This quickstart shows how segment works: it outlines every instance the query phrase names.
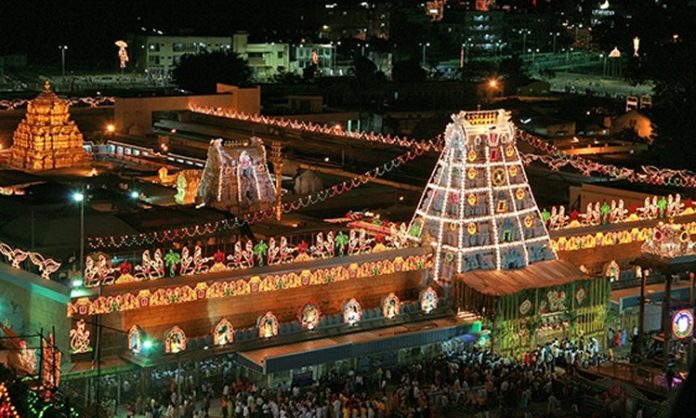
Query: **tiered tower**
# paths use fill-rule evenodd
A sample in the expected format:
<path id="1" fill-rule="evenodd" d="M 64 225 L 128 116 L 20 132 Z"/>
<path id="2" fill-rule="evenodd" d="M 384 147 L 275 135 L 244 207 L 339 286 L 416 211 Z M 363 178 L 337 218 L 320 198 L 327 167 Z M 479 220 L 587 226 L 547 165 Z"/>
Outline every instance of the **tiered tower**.
<path id="1" fill-rule="evenodd" d="M 251 137 L 249 144 L 237 145 L 223 145 L 221 139 L 212 140 L 208 152 L 208 156 L 198 189 L 197 198 L 198 202 L 223 210 L 232 212 L 236 214 L 267 209 L 273 206 L 275 199 L 275 189 L 267 165 L 265 148 L 259 138 Z"/>
<path id="2" fill-rule="evenodd" d="M 70 120 L 69 107 L 69 102 L 58 97 L 51 89 L 50 83 L 46 81 L 42 92 L 34 99 L 28 103 L 26 116 L 20 123 L 13 136 L 13 144 L 10 165 L 17 168 L 32 171 L 71 167 L 85 160 L 85 152 L 83 146 L 83 137 L 74 121 Z"/>
<path id="3" fill-rule="evenodd" d="M 533 196 L 515 142 L 515 128 L 505 110 L 462 112 L 452 116 L 453 123 L 448 124 L 445 133 L 445 146 L 422 196 L 409 228 L 409 238 L 432 246 L 434 250 L 433 280 L 449 281 L 454 274 L 477 269 L 495 269 L 500 270 L 521 268 L 538 261 L 555 259 L 547 230 Z"/>

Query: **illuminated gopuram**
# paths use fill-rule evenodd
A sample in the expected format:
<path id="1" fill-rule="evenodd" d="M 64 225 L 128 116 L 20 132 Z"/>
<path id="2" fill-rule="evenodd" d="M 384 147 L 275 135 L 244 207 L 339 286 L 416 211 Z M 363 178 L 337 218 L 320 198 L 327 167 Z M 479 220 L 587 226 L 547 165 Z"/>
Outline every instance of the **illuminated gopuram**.
<path id="1" fill-rule="evenodd" d="M 482 316 L 486 321 L 491 332 L 491 348 L 502 354 L 518 356 L 539 344 L 558 338 L 599 337 L 605 332 L 606 305 L 609 297 L 609 281 L 591 279 L 570 263 L 558 260 L 552 249 L 548 232 L 529 185 L 516 144 L 515 128 L 505 110 L 462 112 L 453 116 L 453 122 L 446 127 L 444 148 L 424 192 L 409 229 L 409 238 L 433 248 L 432 280 L 451 288 L 454 304 L 459 311 Z"/>
<path id="2" fill-rule="evenodd" d="M 220 210 L 241 213 L 269 209 L 275 202 L 275 188 L 267 168 L 265 147 L 259 138 L 252 137 L 248 144 L 241 144 L 223 145 L 222 139 L 212 140 L 209 147 L 207 160 L 198 189 L 197 198 L 199 202 L 216 208 Z"/>
<path id="3" fill-rule="evenodd" d="M 10 160 L 10 165 L 20 169 L 34 171 L 71 167 L 83 161 L 85 157 L 85 152 L 83 146 L 83 137 L 74 121 L 70 120 L 69 107 L 69 102 L 60 98 L 52 90 L 50 84 L 47 80 L 44 85 L 44 90 L 34 99 L 28 103 L 26 116 L 20 123 L 13 136 L 12 154 Z"/>
<path id="4" fill-rule="evenodd" d="M 505 110 L 491 111 L 462 112 L 454 116 L 445 133 L 445 146 L 424 192 L 409 229 L 411 239 L 431 244 L 434 251 L 433 280 L 448 282 L 454 274 L 477 269 L 517 269 L 536 262 L 555 258 L 551 248 L 549 236 L 531 191 L 515 142 L 515 128 Z"/>

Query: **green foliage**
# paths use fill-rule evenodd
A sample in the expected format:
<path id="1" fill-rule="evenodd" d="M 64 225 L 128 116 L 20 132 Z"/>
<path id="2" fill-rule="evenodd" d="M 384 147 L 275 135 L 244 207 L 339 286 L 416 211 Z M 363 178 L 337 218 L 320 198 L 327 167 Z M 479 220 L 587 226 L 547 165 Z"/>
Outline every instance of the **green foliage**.
<path id="1" fill-rule="evenodd" d="M 353 63 L 352 73 L 359 88 L 371 88 L 376 86 L 379 82 L 383 80 L 384 76 L 382 73 L 377 70 L 377 67 L 374 62 L 363 56 L 355 56 Z"/>
<path id="2" fill-rule="evenodd" d="M 424 81 L 427 77 L 427 72 L 421 67 L 419 62 L 415 60 L 408 60 L 395 63 L 392 69 L 392 80 L 400 82 L 419 82 Z"/>
<path id="3" fill-rule="evenodd" d="M 303 69 L 303 74 L 302 78 L 306 81 L 310 81 L 314 80 L 316 75 L 317 69 L 317 65 L 313 64 L 309 65 Z"/>
<path id="4" fill-rule="evenodd" d="M 523 62 L 519 55 L 514 55 L 510 58 L 504 59 L 500 64 L 498 73 L 504 77 L 504 86 L 505 94 L 515 94 L 518 87 L 520 87 L 530 83 L 531 79 L 527 76 L 523 67 Z"/>
<path id="5" fill-rule="evenodd" d="M 215 93 L 216 83 L 222 83 L 234 85 L 245 85 L 251 80 L 251 70 L 244 59 L 234 52 L 219 52 L 204 53 L 195 55 L 187 54 L 181 57 L 180 61 L 173 71 L 173 77 L 177 85 L 182 89 L 196 93 L 202 94 Z"/>

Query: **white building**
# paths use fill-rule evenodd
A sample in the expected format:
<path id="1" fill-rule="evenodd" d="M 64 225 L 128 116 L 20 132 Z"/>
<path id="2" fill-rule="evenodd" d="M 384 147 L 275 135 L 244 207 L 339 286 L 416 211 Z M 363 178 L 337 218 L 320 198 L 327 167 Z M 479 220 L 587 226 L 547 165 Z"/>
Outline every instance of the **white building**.
<path id="1" fill-rule="evenodd" d="M 186 54 L 195 54 L 204 52 L 225 51 L 230 50 L 232 46 L 232 37 L 179 36 L 147 35 L 133 35 L 128 41 L 131 61 L 135 67 L 143 70 L 152 78 L 157 79 L 168 78 L 182 56 Z"/>
<path id="2" fill-rule="evenodd" d="M 312 44 L 305 43 L 293 46 L 292 63 L 291 71 L 302 75 L 304 69 L 312 65 L 317 65 L 318 73 L 325 75 L 334 75 L 336 65 L 335 60 L 335 45 L 331 44 Z"/>
<path id="3" fill-rule="evenodd" d="M 254 77 L 258 80 L 266 80 L 283 71 L 290 71 L 290 49 L 288 44 L 284 43 L 248 43 L 248 34 L 244 33 L 236 33 L 232 38 L 232 50 L 248 61 L 249 66 L 252 70 Z"/>
<path id="4" fill-rule="evenodd" d="M 181 36 L 147 35 L 134 35 L 130 37 L 128 42 L 133 65 L 147 73 L 151 78 L 158 79 L 169 78 L 172 71 L 183 55 L 220 51 L 232 51 L 240 55 L 243 59 L 247 60 L 255 78 L 259 80 L 264 80 L 271 77 L 280 71 L 289 71 L 290 52 L 288 44 L 274 43 L 247 43 L 248 33 L 238 33 L 229 37 Z"/>

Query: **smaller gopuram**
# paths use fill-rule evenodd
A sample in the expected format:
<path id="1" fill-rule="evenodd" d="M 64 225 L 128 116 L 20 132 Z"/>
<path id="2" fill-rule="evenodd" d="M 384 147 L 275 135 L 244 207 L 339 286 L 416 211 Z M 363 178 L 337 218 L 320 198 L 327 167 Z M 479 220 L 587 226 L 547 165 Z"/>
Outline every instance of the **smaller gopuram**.
<path id="1" fill-rule="evenodd" d="M 273 206 L 275 199 L 275 188 L 267 167 L 265 147 L 259 138 L 253 137 L 245 144 L 223 144 L 221 139 L 211 140 L 209 149 L 207 161 L 202 173 L 197 193 L 197 202 L 225 211 L 229 211 L 233 213 L 245 213 L 254 211 L 265 210 Z"/>
<path id="2" fill-rule="evenodd" d="M 12 154 L 9 162 L 11 166 L 20 169 L 34 171 L 71 167 L 85 160 L 85 152 L 83 146 L 83 136 L 74 121 L 70 120 L 69 108 L 70 104 L 52 91 L 50 84 L 47 80 L 44 85 L 44 90 L 34 99 L 28 102 L 26 116 L 20 123 L 13 136 Z"/>

